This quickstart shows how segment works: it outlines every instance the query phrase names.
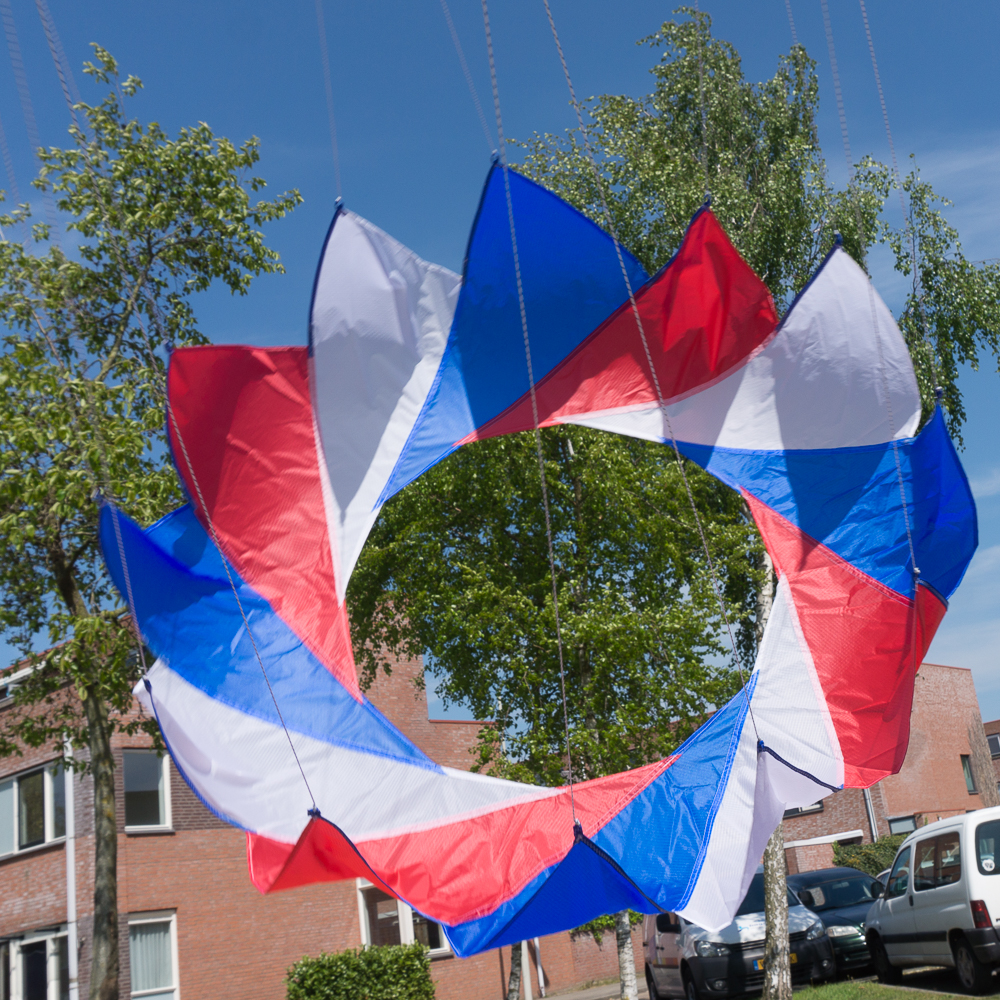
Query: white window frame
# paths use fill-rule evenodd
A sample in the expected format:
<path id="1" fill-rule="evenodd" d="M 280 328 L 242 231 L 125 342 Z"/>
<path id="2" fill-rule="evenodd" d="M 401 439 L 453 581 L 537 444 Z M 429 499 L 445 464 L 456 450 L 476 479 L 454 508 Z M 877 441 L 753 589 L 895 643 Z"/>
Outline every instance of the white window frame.
<path id="1" fill-rule="evenodd" d="M 130 997 L 140 1000 L 144 997 L 173 990 L 174 1000 L 180 1000 L 179 971 L 176 918 L 176 910 L 161 910 L 132 913 L 128 914 L 128 924 L 129 930 L 136 925 L 168 922 L 171 953 L 171 966 L 173 985 L 168 987 L 158 987 L 154 989 L 139 991 L 131 991 L 131 949 L 129 953 L 130 963 Z"/>
<path id="2" fill-rule="evenodd" d="M 41 941 L 46 942 L 46 960 L 47 1000 L 60 1000 L 59 984 L 58 939 L 67 937 L 67 929 L 64 924 L 56 928 L 51 928 L 41 931 L 25 933 L 20 939 L 12 939 L 8 941 L 10 948 L 10 984 L 12 997 L 19 997 L 23 995 L 23 965 L 21 952 L 23 947 Z"/>
<path id="3" fill-rule="evenodd" d="M 367 909 L 364 898 L 364 890 L 370 888 L 381 888 L 362 878 L 356 878 L 357 900 L 362 943 L 365 948 L 371 947 L 371 933 L 368 920 Z M 400 942 L 405 945 L 414 943 L 415 939 L 414 933 L 413 912 L 412 908 L 402 900 L 397 898 L 397 910 L 399 918 Z M 444 943 L 441 947 L 429 950 L 429 957 L 434 958 L 452 955 L 452 951 L 442 927 L 441 936 Z"/>
<path id="4" fill-rule="evenodd" d="M 160 759 L 161 769 L 161 779 L 163 783 L 164 822 L 156 825 L 125 825 L 124 829 L 126 834 L 142 834 L 173 833 L 172 815 L 170 759 L 169 755 L 165 753 Z M 155 755 L 157 751 L 147 747 L 125 747 L 123 751 L 122 777 L 123 813 L 125 800 L 124 767 L 124 754 L 129 753 L 146 753 Z"/>
<path id="5" fill-rule="evenodd" d="M 61 758 L 17 773 L 0 777 L 0 785 L 11 784 L 13 791 L 12 821 L 13 825 L 12 837 L 13 851 L 0 853 L 0 858 L 37 851 L 58 843 L 65 843 L 65 833 L 55 836 L 54 793 L 53 783 L 55 771 L 61 767 L 64 783 L 68 772 Z M 19 810 L 20 798 L 18 785 L 20 781 L 39 772 L 43 772 L 43 842 L 22 848 L 19 844 Z"/>

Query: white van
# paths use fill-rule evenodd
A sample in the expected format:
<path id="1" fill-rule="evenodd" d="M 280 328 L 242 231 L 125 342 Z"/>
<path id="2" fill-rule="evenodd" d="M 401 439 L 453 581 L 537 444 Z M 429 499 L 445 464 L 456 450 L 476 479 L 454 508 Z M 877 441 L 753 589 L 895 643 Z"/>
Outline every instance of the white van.
<path id="1" fill-rule="evenodd" d="M 1000 967 L 1000 939 L 996 928 L 1000 921 L 1000 807 L 990 807 L 931 823 L 910 834 L 900 847 L 890 871 L 884 893 L 870 908 L 865 923 L 865 934 L 879 978 L 886 983 L 898 982 L 904 967 L 935 965 L 954 967 L 964 989 L 980 993 L 990 986 L 994 969 Z"/>

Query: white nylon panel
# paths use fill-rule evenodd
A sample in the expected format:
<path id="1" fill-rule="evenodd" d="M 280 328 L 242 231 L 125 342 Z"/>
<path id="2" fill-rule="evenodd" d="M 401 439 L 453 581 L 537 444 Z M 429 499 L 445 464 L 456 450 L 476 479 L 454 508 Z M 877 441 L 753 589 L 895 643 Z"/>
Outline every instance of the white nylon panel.
<path id="1" fill-rule="evenodd" d="M 280 841 L 295 843 L 307 822 L 311 802 L 283 729 L 211 699 L 158 660 L 146 675 L 152 689 L 152 697 L 141 680 L 133 692 L 148 711 L 155 712 L 174 760 L 205 802 L 218 813 L 242 827 Z M 423 829 L 492 811 L 516 802 L 534 800 L 559 794 L 559 789 L 545 789 L 449 768 L 438 771 L 336 746 L 293 732 L 295 748 L 321 813 L 356 842 Z"/>
<path id="2" fill-rule="evenodd" d="M 843 784 L 843 764 L 838 743 L 814 667 L 802 638 L 787 584 L 780 580 L 755 668 L 758 680 L 751 700 L 753 719 L 747 717 L 723 800 L 715 820 L 700 875 L 687 906 L 681 912 L 686 919 L 715 932 L 728 925 L 745 894 L 767 842 L 787 808 L 809 805 L 830 794 L 830 790 L 799 774 L 767 754 L 757 754 L 757 736 L 788 762 L 835 787 Z"/>
<path id="3" fill-rule="evenodd" d="M 342 212 L 335 224 L 319 268 L 311 319 L 313 403 L 329 480 L 327 506 L 340 562 L 338 580 L 341 597 L 369 530 L 377 515 L 376 503 L 406 441 L 438 369 L 452 320 L 462 279 L 444 267 L 428 263 L 369 222 L 351 213 Z"/>
<path id="4" fill-rule="evenodd" d="M 877 444 L 916 434 L 920 415 L 920 399 L 909 353 L 893 318 L 863 271 L 842 248 L 836 250 L 793 308 L 773 340 L 742 368 L 718 383 L 680 400 L 667 401 L 674 438 L 697 444 L 756 451 L 839 448 Z M 641 410 L 604 412 L 574 417 L 571 422 L 638 437 L 661 440 L 669 435 L 657 406 Z"/>

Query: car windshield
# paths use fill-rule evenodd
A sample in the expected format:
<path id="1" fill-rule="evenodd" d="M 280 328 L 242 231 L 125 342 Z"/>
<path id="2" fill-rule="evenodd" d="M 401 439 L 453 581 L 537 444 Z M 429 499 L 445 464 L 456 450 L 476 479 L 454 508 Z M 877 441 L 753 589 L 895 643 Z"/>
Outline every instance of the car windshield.
<path id="1" fill-rule="evenodd" d="M 881 888 L 878 882 L 867 876 L 853 876 L 837 879 L 799 886 L 799 892 L 807 890 L 812 894 L 812 904 L 809 909 L 817 911 L 850 906 L 874 902 L 876 890 Z"/>
<path id="2" fill-rule="evenodd" d="M 762 913 L 765 909 L 764 878 L 763 872 L 754 875 L 745 898 L 736 912 L 736 916 L 740 916 L 757 913 Z M 799 906 L 802 902 L 788 889 L 788 906 Z"/>

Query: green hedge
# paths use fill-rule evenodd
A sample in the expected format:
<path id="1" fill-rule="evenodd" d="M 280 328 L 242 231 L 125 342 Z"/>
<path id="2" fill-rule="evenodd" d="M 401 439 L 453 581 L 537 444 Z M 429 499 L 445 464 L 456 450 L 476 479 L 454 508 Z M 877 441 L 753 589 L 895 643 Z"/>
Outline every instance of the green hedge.
<path id="1" fill-rule="evenodd" d="M 305 957 L 290 968 L 286 979 L 288 1000 L 434 1000 L 435 990 L 430 974 L 429 952 L 422 944 L 416 943 L 410 945 L 373 947 L 358 951 L 350 950 L 334 954 L 323 954 L 316 958 Z"/>
<path id="2" fill-rule="evenodd" d="M 868 843 L 842 846 L 835 843 L 833 850 L 834 863 L 839 866 L 853 867 L 874 876 L 891 866 L 899 846 L 907 834 L 883 836 L 873 843 Z"/>

